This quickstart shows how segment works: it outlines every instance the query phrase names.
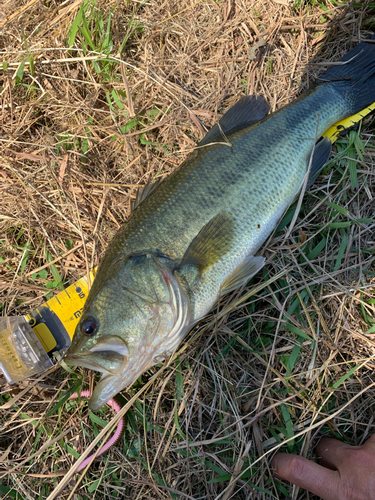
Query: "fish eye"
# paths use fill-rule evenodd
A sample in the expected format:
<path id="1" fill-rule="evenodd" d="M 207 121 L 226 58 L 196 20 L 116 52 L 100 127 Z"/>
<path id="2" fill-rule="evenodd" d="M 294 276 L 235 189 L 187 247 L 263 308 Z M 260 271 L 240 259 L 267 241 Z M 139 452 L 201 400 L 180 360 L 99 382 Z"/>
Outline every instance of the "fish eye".
<path id="1" fill-rule="evenodd" d="M 96 332 L 97 328 L 97 323 L 92 319 L 87 319 L 82 323 L 81 328 L 81 330 L 83 334 L 87 336 L 91 336 Z"/>

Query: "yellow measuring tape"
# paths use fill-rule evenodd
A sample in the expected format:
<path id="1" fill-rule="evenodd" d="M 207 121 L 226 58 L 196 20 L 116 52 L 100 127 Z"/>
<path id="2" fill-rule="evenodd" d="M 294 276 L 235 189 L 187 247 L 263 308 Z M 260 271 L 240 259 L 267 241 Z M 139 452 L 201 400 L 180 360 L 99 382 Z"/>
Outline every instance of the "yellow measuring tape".
<path id="1" fill-rule="evenodd" d="M 375 101 L 373 104 L 356 114 L 349 117 L 345 119 L 341 120 L 329 128 L 323 135 L 323 137 L 328 137 L 332 143 L 336 141 L 340 133 L 344 130 L 350 128 L 357 123 L 375 109 Z"/>
<path id="2" fill-rule="evenodd" d="M 60 350 L 64 347 L 61 344 L 64 338 L 69 345 L 74 335 L 75 329 L 81 315 L 83 307 L 89 292 L 89 285 L 87 277 L 85 276 L 56 295 L 25 317 L 26 318 L 38 337 L 46 351 L 50 352 L 56 349 Z M 63 338 L 58 346 L 59 338 L 56 338 L 56 332 L 51 333 L 51 329 L 48 324 L 51 323 L 51 327 L 56 327 L 52 321 L 57 321 L 56 316 L 59 322 L 65 330 L 61 332 Z M 90 273 L 90 283 L 94 281 L 96 269 Z"/>
<path id="3" fill-rule="evenodd" d="M 53 364 L 51 355 L 57 351 L 62 354 L 69 348 L 90 289 L 87 277 L 83 277 L 76 282 L 18 321 L 14 318 L 5 318 L 7 322 L 0 325 L 0 367 L 9 382 L 13 382 L 42 371 Z M 355 115 L 338 122 L 327 130 L 323 135 L 328 137 L 332 142 L 336 141 L 342 131 L 351 127 L 375 109 L 375 103 Z M 95 277 L 95 269 L 89 276 L 91 284 Z"/>

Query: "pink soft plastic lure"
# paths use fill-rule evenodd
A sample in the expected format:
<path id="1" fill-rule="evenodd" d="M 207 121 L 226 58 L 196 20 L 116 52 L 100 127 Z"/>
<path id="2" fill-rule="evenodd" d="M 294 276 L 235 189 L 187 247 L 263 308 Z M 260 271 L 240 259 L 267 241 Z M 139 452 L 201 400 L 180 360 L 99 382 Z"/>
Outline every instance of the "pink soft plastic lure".
<path id="1" fill-rule="evenodd" d="M 118 423 L 117 429 L 111 438 L 100 448 L 98 452 L 91 455 L 82 462 L 77 469 L 77 473 L 83 469 L 90 463 L 94 456 L 98 457 L 107 451 L 110 447 L 114 445 L 121 436 L 123 432 L 124 428 L 124 418 L 121 418 Z M 120 410 L 121 406 L 115 399 L 111 399 L 106 403 L 114 409 L 117 414 Z M 80 396 L 83 397 L 90 397 L 92 393 L 88 390 L 84 390 L 86 391 L 81 391 Z M 78 393 L 76 392 L 69 397 L 69 400 L 75 399 L 79 397 Z"/>

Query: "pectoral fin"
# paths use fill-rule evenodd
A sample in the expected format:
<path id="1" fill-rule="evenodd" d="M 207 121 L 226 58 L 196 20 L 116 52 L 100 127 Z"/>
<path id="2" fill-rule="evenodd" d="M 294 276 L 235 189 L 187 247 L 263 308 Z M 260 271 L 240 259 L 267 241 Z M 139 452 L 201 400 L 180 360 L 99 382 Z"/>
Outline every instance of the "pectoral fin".
<path id="1" fill-rule="evenodd" d="M 265 258 L 260 256 L 255 257 L 251 255 L 246 257 L 242 263 L 236 269 L 232 274 L 223 284 L 221 288 L 221 293 L 224 294 L 232 291 L 244 285 L 264 266 L 265 262 Z"/>
<path id="2" fill-rule="evenodd" d="M 254 124 L 263 118 L 267 114 L 269 107 L 264 98 L 258 95 L 250 95 L 242 98 L 231 108 L 225 113 L 219 121 L 219 124 L 215 124 L 199 144 L 200 147 L 219 140 L 224 141 L 223 132 L 226 137 L 227 136 L 237 131 Z"/>
<path id="3" fill-rule="evenodd" d="M 227 213 L 220 213 L 208 222 L 199 232 L 187 249 L 179 267 L 181 270 L 185 266 L 194 266 L 198 268 L 200 273 L 203 273 L 207 268 L 211 266 L 231 250 L 234 234 L 234 224 L 232 218 Z"/>

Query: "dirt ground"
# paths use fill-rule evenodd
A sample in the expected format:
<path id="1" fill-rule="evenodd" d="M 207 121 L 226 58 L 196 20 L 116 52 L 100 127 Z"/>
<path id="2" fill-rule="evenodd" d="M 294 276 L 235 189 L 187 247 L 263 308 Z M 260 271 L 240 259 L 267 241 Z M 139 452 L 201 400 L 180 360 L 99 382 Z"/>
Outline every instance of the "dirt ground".
<path id="1" fill-rule="evenodd" d="M 314 446 L 323 434 L 361 445 L 374 431 L 375 273 L 374 258 L 375 199 L 375 121 L 371 114 L 353 131 L 344 133 L 335 146 L 330 163 L 306 197 L 292 229 L 293 206 L 262 252 L 267 259 L 266 268 L 243 289 L 227 296 L 224 303 L 194 328 L 170 365 L 160 376 L 150 380 L 160 367 L 154 367 L 122 395 L 124 404 L 130 400 L 125 433 L 108 454 L 96 459 L 88 471 L 78 476 L 70 467 L 114 415 L 109 408 L 90 413 L 84 400 L 67 403 L 61 399 L 70 390 L 93 386 L 98 375 L 78 368 L 71 374 L 60 368 L 12 387 L 0 379 L 0 497 L 6 499 L 231 499 L 318 498 L 286 483 L 275 481 L 269 469 L 270 458 L 280 449 L 315 459 Z M 367 2 L 348 3 L 325 0 L 170 0 L 160 1 L 3 0 L 0 9 L 0 192 L 0 307 L 3 316 L 24 315 L 97 266 L 111 238 L 128 217 L 139 186 L 168 175 L 177 167 L 225 111 L 246 94 L 261 94 L 275 111 L 307 90 L 325 69 L 375 29 L 375 3 Z"/>

